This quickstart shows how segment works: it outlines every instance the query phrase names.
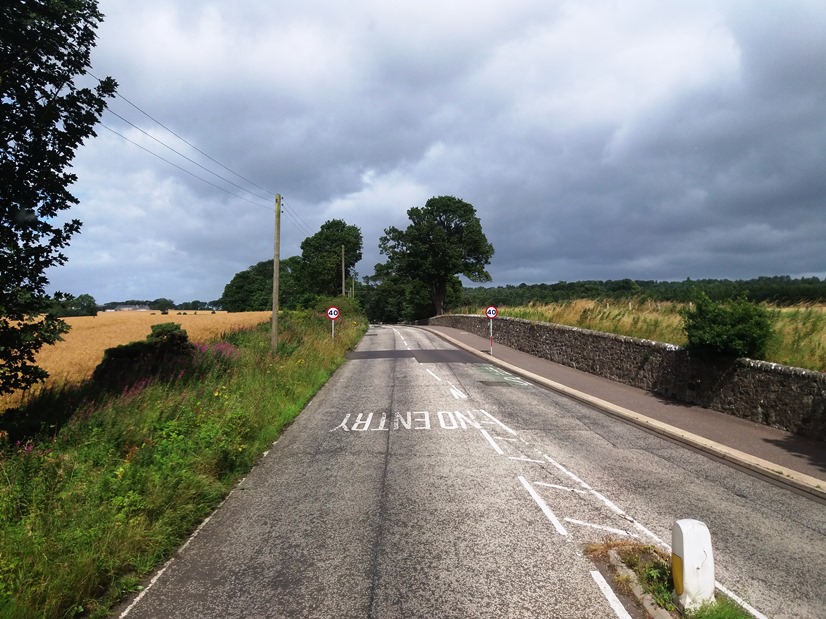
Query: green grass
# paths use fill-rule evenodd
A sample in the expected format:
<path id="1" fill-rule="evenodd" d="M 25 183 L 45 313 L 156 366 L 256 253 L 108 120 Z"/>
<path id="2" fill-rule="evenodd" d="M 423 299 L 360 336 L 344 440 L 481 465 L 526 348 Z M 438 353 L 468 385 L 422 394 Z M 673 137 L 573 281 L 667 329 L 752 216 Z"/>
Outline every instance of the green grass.
<path id="1" fill-rule="evenodd" d="M 685 614 L 686 619 L 752 619 L 752 616 L 735 603 L 727 598 L 719 596 L 715 602 L 704 605 L 698 609 Z"/>
<path id="2" fill-rule="evenodd" d="M 640 585 L 644 592 L 650 594 L 657 605 L 671 612 L 678 612 L 672 600 L 673 580 L 670 557 L 661 550 L 651 545 L 625 540 L 609 540 L 602 543 L 589 544 L 586 548 L 586 555 L 593 559 L 608 564 L 607 556 L 610 550 L 616 551 L 625 566 L 634 572 Z M 730 599 L 718 594 L 716 600 L 692 611 L 686 611 L 682 616 L 686 619 L 752 619 L 751 615 Z M 615 582 L 618 587 L 627 592 L 629 586 L 623 579 Z"/>
<path id="3" fill-rule="evenodd" d="M 43 394 L 48 406 L 32 401 L 30 415 L 50 407 L 71 406 L 71 412 L 55 415 L 50 433 L 1 445 L 0 468 L 0 617 L 103 617 L 123 595 L 138 588 L 140 579 L 167 558 L 252 466 L 343 361 L 345 350 L 355 345 L 367 328 L 363 318 L 338 321 L 335 341 L 331 341 L 329 321 L 321 313 L 308 311 L 286 313 L 281 322 L 278 357 L 271 355 L 269 325 L 234 333 L 201 353 L 198 375 L 165 382 L 144 380 L 118 393 L 96 392 L 87 385 L 73 391 Z"/>

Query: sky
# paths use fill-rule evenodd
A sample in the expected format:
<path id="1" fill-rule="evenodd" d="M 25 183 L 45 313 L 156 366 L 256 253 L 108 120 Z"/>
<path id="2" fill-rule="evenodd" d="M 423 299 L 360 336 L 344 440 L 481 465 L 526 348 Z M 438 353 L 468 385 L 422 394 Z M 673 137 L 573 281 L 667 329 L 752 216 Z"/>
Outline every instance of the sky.
<path id="1" fill-rule="evenodd" d="M 300 254 L 300 243 L 332 218 L 360 227 L 364 244 L 358 275 L 371 275 L 380 261 L 379 238 L 388 226 L 407 227 L 407 210 L 440 195 L 452 195 L 473 204 L 495 253 L 488 268 L 494 285 L 602 279 L 677 280 L 708 278 L 746 279 L 763 275 L 826 276 L 826 4 L 820 0 L 444 0 L 301 0 L 175 0 L 99 0 L 105 17 L 92 58 L 92 75 L 114 77 L 120 86 L 93 138 L 76 152 L 73 192 L 80 201 L 67 215 L 85 222 L 67 250 L 68 264 L 48 270 L 52 290 L 91 295 L 100 303 L 130 299 L 216 300 L 235 273 L 274 255 L 274 193 L 283 195 L 281 258 Z"/>

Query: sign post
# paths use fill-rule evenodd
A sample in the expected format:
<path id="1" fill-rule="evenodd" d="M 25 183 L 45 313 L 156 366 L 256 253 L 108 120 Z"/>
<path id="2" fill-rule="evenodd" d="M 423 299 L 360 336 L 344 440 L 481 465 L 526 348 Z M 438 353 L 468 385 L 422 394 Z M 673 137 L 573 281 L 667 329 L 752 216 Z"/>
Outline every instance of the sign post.
<path id="1" fill-rule="evenodd" d="M 485 315 L 489 318 L 490 322 L 490 355 L 493 356 L 493 321 L 498 315 L 498 309 L 494 306 L 488 306 L 485 311 Z"/>
<path id="2" fill-rule="evenodd" d="M 332 339 L 336 338 L 335 337 L 335 322 L 340 318 L 340 312 L 338 308 L 334 306 L 332 306 L 327 309 L 327 316 L 331 323 L 331 327 Z"/>

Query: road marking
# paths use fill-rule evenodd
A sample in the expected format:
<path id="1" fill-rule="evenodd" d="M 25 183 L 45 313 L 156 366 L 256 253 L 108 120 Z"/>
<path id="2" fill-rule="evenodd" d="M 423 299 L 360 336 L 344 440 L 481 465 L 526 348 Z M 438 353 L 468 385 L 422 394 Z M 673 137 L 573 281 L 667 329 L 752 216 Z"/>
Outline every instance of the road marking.
<path id="1" fill-rule="evenodd" d="M 536 460 L 525 457 L 509 457 L 509 459 L 513 460 L 529 462 L 536 463 L 544 464 L 544 462 L 540 460 Z"/>
<path id="2" fill-rule="evenodd" d="M 664 548 L 670 553 L 671 549 L 669 545 L 659 537 L 630 516 L 604 496 L 592 488 L 585 482 L 546 454 L 543 454 L 545 459 L 561 471 L 579 484 L 598 499 L 612 511 L 628 521 L 636 528 L 645 534 Z"/>
<path id="3" fill-rule="evenodd" d="M 431 370 L 430 369 L 426 369 L 427 372 L 437 380 L 437 381 L 442 382 L 442 379 Z"/>
<path id="4" fill-rule="evenodd" d="M 351 415 L 349 413 L 347 414 L 346 414 L 344 419 L 342 423 L 330 430 L 330 432 L 334 432 L 336 430 L 340 428 L 342 428 L 344 431 L 349 432 L 349 430 L 346 425 Z"/>
<path id="5" fill-rule="evenodd" d="M 566 487 L 564 486 L 542 482 L 534 482 L 534 484 L 555 489 L 564 490 L 570 492 L 574 492 L 582 495 L 587 494 L 587 492 L 579 489 Z"/>
<path id="6" fill-rule="evenodd" d="M 606 598 L 619 619 L 633 619 L 626 610 L 604 578 L 598 570 L 593 570 L 590 573 L 600 590 Z"/>
<path id="7" fill-rule="evenodd" d="M 492 422 L 498 425 L 510 434 L 515 436 L 517 433 L 513 430 L 504 424 L 495 417 L 486 411 L 482 409 L 474 409 L 485 415 L 492 420 Z M 492 423 L 490 422 L 480 421 L 483 423 Z"/>
<path id="8" fill-rule="evenodd" d="M 480 428 L 480 431 L 494 449 L 499 455 L 504 455 L 504 452 L 485 429 Z"/>
<path id="9" fill-rule="evenodd" d="M 518 478 L 522 484 L 546 516 L 551 522 L 559 534 L 563 536 L 567 536 L 567 531 L 565 528 L 541 497 L 531 485 L 524 477 L 520 476 Z"/>
<path id="10" fill-rule="evenodd" d="M 461 400 L 465 400 L 469 397 L 467 395 L 450 383 L 448 383 L 450 386 L 450 391 L 454 398 Z"/>
<path id="11" fill-rule="evenodd" d="M 586 522 L 566 517 L 563 520 L 570 523 L 586 527 L 602 530 L 626 537 L 638 537 L 637 535 L 631 534 L 623 530 L 618 529 Z"/>

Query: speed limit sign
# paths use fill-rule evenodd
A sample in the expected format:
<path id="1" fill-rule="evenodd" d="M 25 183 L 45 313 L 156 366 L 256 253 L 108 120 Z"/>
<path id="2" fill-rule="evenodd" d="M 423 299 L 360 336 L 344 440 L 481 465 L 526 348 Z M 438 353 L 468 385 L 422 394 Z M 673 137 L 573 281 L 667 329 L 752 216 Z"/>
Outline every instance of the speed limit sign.
<path id="1" fill-rule="evenodd" d="M 337 320 L 340 316 L 340 312 L 338 308 L 334 306 L 332 306 L 327 309 L 327 317 L 331 320 Z"/>
<path id="2" fill-rule="evenodd" d="M 488 319 L 493 319 L 497 317 L 498 313 L 498 311 L 497 307 L 493 306 L 488 306 L 485 311 L 486 317 L 490 318 Z"/>

